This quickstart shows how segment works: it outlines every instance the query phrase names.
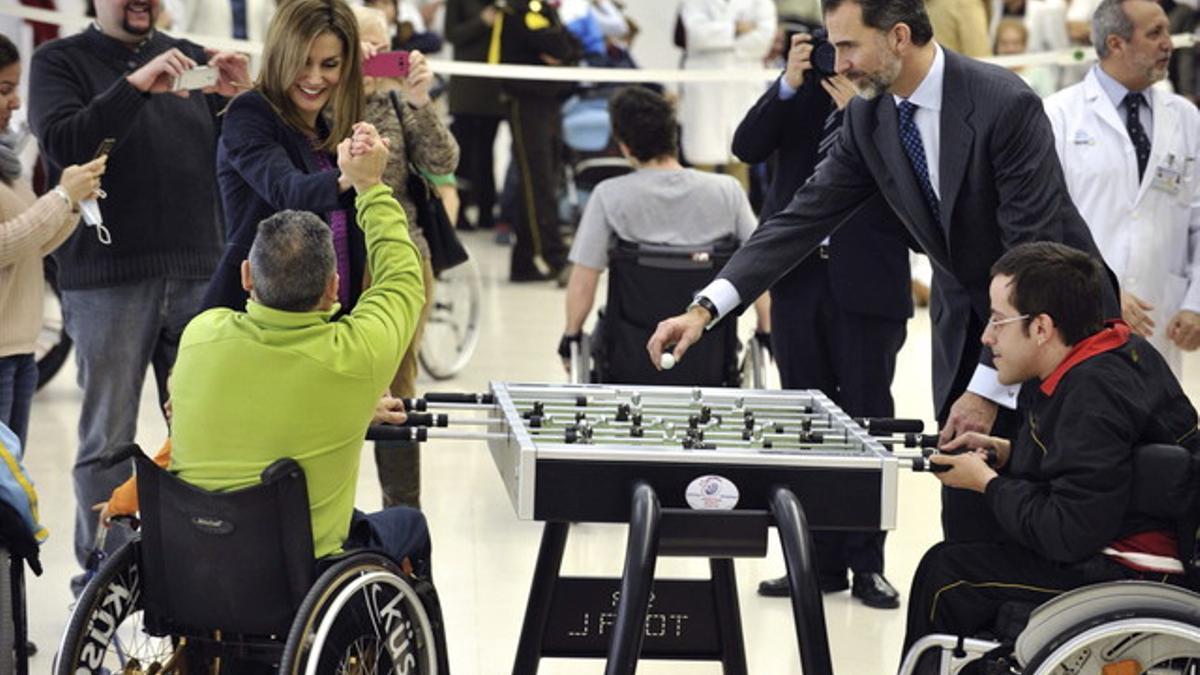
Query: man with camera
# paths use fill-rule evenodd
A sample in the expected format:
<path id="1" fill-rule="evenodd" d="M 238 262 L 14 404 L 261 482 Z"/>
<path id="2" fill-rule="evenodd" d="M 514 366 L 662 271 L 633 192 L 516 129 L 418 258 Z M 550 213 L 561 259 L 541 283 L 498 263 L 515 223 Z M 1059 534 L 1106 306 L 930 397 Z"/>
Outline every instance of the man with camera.
<path id="1" fill-rule="evenodd" d="M 166 399 L 165 383 L 184 327 L 194 314 L 221 252 L 221 224 L 215 178 L 216 117 L 226 100 L 249 81 L 247 57 L 211 49 L 155 31 L 159 0 L 96 0 L 96 22 L 81 33 L 47 43 L 32 56 L 28 117 L 40 144 L 51 185 L 64 166 L 86 163 L 102 145 L 111 151 L 105 181 L 107 196 L 98 206 L 103 225 L 79 228 L 55 253 L 66 330 L 74 340 L 83 399 L 74 476 L 76 496 L 75 553 L 82 567 L 95 536 L 96 519 L 90 508 L 130 475 L 127 467 L 100 469 L 98 456 L 105 448 L 134 439 L 141 390 L 148 365 L 153 365 L 161 401 Z M 176 81 L 205 63 L 216 72 L 216 84 L 203 91 L 173 91 Z M 72 581 L 76 592 L 82 589 L 82 575 Z M 110 547 L 122 543 L 110 536 Z"/>
<path id="2" fill-rule="evenodd" d="M 898 353 L 906 337 L 906 322 L 913 310 L 909 284 L 908 251 L 897 216 L 883 199 L 873 199 L 835 234 L 825 239 L 815 255 L 810 255 L 771 287 L 773 337 L 772 345 L 784 389 L 819 389 L 854 417 L 892 417 L 895 411 L 890 389 Z M 808 180 L 841 128 L 843 111 L 856 92 L 848 78 L 834 73 L 835 50 L 822 31 L 791 34 L 785 72 L 745 116 L 734 135 L 733 151 L 742 161 L 753 164 L 774 158 L 773 178 L 760 214 L 763 221 L 784 208 L 797 189 Z M 900 596 L 883 575 L 885 532 L 813 532 L 821 591 L 830 592 L 848 589 L 847 568 L 854 572 L 852 595 L 870 607 L 898 608 Z M 761 582 L 758 593 L 770 596 L 788 596 L 787 577 Z"/>

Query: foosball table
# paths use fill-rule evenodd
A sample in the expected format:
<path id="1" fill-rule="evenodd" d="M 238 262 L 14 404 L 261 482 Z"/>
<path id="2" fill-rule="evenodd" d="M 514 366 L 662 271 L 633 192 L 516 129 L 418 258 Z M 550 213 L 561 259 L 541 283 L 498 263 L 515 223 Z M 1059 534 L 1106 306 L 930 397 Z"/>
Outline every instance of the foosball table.
<path id="1" fill-rule="evenodd" d="M 895 528 L 899 468 L 930 469 L 924 461 L 936 439 L 923 435 L 920 421 L 850 418 L 819 391 L 784 391 L 620 385 L 573 385 L 493 382 L 487 394 L 432 394 L 407 401 L 411 426 L 395 429 L 395 438 L 424 441 L 442 438 L 485 440 L 518 518 L 546 522 L 513 674 L 536 673 L 541 656 L 608 658 L 606 674 L 633 673 L 638 658 L 721 660 L 726 675 L 747 673 L 732 558 L 766 556 L 768 527 L 778 527 L 788 573 L 803 670 L 808 675 L 828 675 L 832 671 L 809 529 L 884 530 Z M 559 576 L 569 524 L 580 522 L 618 522 L 630 525 L 623 578 L 618 580 Z M 708 557 L 712 576 L 707 580 L 655 580 L 657 555 Z"/>

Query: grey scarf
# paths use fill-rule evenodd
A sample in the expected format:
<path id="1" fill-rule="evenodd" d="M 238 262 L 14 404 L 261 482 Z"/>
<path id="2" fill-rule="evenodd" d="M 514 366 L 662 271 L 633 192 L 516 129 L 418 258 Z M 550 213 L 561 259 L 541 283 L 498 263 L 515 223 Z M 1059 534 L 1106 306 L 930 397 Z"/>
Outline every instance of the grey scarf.
<path id="1" fill-rule="evenodd" d="M 20 176 L 22 169 L 21 162 L 16 150 L 18 142 L 18 135 L 13 133 L 6 133 L 0 136 L 0 179 L 6 184 L 10 185 Z"/>

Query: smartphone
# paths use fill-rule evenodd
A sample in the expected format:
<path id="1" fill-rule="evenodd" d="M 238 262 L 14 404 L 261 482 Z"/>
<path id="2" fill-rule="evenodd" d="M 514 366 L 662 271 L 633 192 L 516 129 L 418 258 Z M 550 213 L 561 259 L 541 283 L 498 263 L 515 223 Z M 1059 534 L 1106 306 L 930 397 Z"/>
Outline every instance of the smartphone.
<path id="1" fill-rule="evenodd" d="M 377 54 L 363 62 L 363 75 L 371 77 L 406 78 L 410 72 L 409 53 L 406 49 Z"/>
<path id="2" fill-rule="evenodd" d="M 219 77 L 219 73 L 217 69 L 207 66 L 199 66 L 186 71 L 176 78 L 173 83 L 172 91 L 179 91 L 203 89 L 217 84 Z"/>
<path id="3" fill-rule="evenodd" d="M 110 137 L 102 140 L 93 157 L 93 160 L 109 154 L 116 143 L 116 139 Z"/>

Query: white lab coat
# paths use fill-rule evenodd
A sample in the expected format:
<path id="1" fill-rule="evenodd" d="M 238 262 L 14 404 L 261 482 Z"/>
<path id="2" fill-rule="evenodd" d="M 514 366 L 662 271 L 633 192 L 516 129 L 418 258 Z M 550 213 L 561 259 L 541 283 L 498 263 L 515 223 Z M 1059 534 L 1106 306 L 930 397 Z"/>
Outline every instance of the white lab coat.
<path id="1" fill-rule="evenodd" d="M 777 21 L 775 6 L 772 0 L 682 0 L 681 14 L 687 37 L 684 70 L 761 69 L 774 39 Z M 745 114 L 764 92 L 767 82 L 756 80 L 731 82 L 684 83 L 681 87 L 679 116 L 682 127 L 683 152 L 689 162 L 701 164 L 723 164 L 734 161 L 731 148 L 734 133 Z M 755 22 L 755 29 L 735 37 L 735 25 L 738 20 Z"/>
<path id="2" fill-rule="evenodd" d="M 1200 312 L 1200 191 L 1195 175 L 1200 146 L 1200 112 L 1183 97 L 1153 87 L 1149 93 L 1153 122 L 1151 153 L 1143 180 L 1138 185 L 1136 156 L 1123 119 L 1091 71 L 1081 82 L 1046 98 L 1045 105 L 1071 197 L 1084 218 L 1104 258 L 1117 276 L 1122 288 L 1155 306 L 1150 318 L 1156 323 L 1151 341 L 1165 357 L 1178 377 L 1181 369 L 1181 350 L 1165 337 L 1169 321 L 1181 309 Z M 1159 168 L 1180 172 L 1181 184 L 1176 195 L 1154 187 Z"/>

